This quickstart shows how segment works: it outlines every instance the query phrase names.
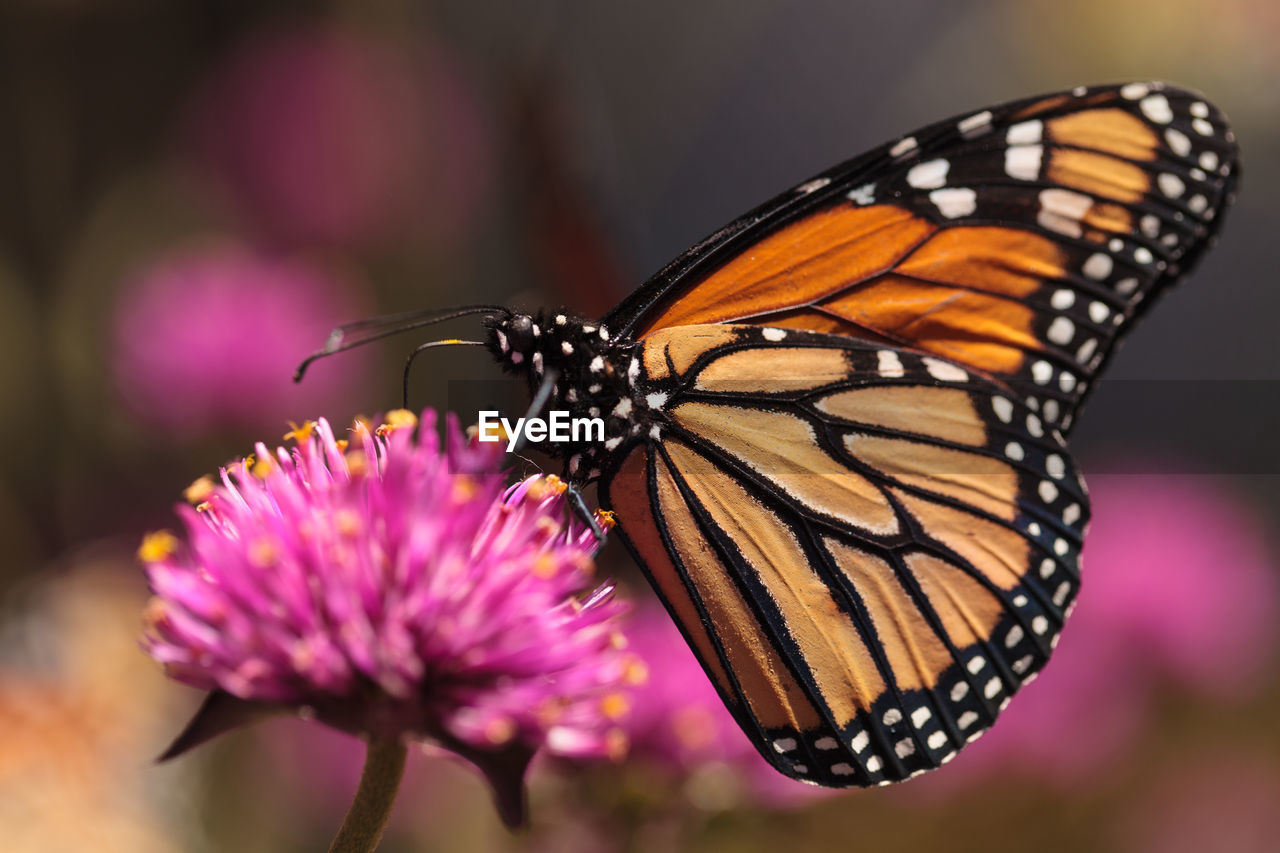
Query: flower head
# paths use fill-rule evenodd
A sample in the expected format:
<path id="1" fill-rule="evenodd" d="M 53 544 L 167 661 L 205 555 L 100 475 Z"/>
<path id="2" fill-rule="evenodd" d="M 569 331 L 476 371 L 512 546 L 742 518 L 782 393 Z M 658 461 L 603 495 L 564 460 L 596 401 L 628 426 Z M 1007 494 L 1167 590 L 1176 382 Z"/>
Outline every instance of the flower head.
<path id="1" fill-rule="evenodd" d="M 431 412 L 417 429 L 412 414 L 398 411 L 377 429 L 358 421 L 349 442 L 337 440 L 325 420 L 293 429 L 294 449 L 256 447 L 254 455 L 222 470 L 220 486 L 193 489 L 200 504 L 180 507 L 188 539 L 150 533 L 139 550 L 154 592 L 143 646 L 174 678 L 249 703 L 299 709 L 336 728 L 377 738 L 427 737 L 472 760 L 492 776 L 492 762 L 523 767 L 539 747 L 561 755 L 616 754 L 626 742 L 616 720 L 629 667 L 614 620 L 622 608 L 607 585 L 589 593 L 595 538 L 585 525 L 568 522 L 562 483 L 551 477 L 532 477 L 508 489 L 498 467 L 500 456 L 468 448 L 452 420 L 446 430 L 450 453 L 441 453 Z"/>

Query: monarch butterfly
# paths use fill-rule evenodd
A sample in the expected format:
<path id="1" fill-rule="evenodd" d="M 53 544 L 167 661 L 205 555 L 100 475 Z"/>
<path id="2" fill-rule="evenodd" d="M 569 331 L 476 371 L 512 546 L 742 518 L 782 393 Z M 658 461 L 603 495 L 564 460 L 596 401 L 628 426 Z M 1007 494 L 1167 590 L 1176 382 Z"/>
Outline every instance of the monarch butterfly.
<path id="1" fill-rule="evenodd" d="M 601 506 L 615 513 L 620 533 L 745 733 L 774 768 L 801 781 L 836 787 L 888 784 L 946 763 L 981 733 L 1049 658 L 1080 586 L 1079 557 L 1090 503 L 1065 439 L 1082 402 L 1118 339 L 1164 288 L 1189 270 L 1215 235 L 1237 179 L 1237 146 L 1222 114 L 1198 95 L 1155 82 L 1072 90 L 991 107 L 933 124 L 832 168 L 767 202 L 686 251 L 598 322 L 554 310 L 531 315 L 485 307 L 488 349 L 550 408 L 605 420 L 605 440 L 552 445 L 574 487 L 596 482 Z"/>

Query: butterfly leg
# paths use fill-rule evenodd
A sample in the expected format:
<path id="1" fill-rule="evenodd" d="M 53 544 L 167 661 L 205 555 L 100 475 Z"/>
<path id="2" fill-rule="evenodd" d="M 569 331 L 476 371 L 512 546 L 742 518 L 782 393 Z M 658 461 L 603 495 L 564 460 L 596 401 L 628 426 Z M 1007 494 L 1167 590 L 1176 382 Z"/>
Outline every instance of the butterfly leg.
<path id="1" fill-rule="evenodd" d="M 525 421 L 538 415 L 542 412 L 555 389 L 555 384 L 559 377 L 559 372 L 553 368 L 548 368 L 541 383 L 524 417 Z M 526 444 L 525 435 L 521 434 L 510 452 L 516 453 L 520 452 Z"/>
<path id="2" fill-rule="evenodd" d="M 570 483 L 565 493 L 569 510 L 590 528 L 596 542 L 597 551 L 605 543 L 605 531 L 597 519 L 595 514 L 587 505 L 580 490 Z"/>

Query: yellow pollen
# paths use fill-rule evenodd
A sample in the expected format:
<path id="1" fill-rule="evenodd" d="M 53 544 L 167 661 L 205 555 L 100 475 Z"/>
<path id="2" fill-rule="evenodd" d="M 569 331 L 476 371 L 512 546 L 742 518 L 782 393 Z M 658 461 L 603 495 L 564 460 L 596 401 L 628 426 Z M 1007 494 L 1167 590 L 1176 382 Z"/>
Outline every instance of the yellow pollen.
<path id="1" fill-rule="evenodd" d="M 345 453 L 349 445 L 349 441 L 346 439 L 338 439 L 334 442 L 339 452 Z"/>
<path id="2" fill-rule="evenodd" d="M 252 474 L 261 479 L 266 478 L 274 469 L 274 460 L 269 457 L 265 457 L 253 463 L 251 468 Z"/>
<path id="3" fill-rule="evenodd" d="M 206 501 L 212 494 L 216 487 L 213 478 L 208 475 L 204 475 L 193 482 L 184 490 L 183 494 L 185 500 L 194 505 L 200 504 Z"/>
<path id="4" fill-rule="evenodd" d="M 251 564 L 258 568 L 267 568 L 274 564 L 277 558 L 277 553 L 273 544 L 266 540 L 257 540 L 250 545 L 248 555 Z"/>
<path id="5" fill-rule="evenodd" d="M 605 510 L 596 510 L 596 518 L 599 524 L 606 530 L 610 530 L 617 526 L 615 514 L 613 511 Z"/>
<path id="6" fill-rule="evenodd" d="M 361 519 L 358 513 L 352 510 L 344 509 L 335 514 L 335 525 L 339 533 L 344 536 L 349 538 L 357 536 L 361 531 L 363 527 Z"/>
<path id="7" fill-rule="evenodd" d="M 473 499 L 478 493 L 478 485 L 473 477 L 465 475 L 458 475 L 453 478 L 452 491 L 452 498 L 455 503 L 462 503 Z"/>
<path id="8" fill-rule="evenodd" d="M 626 715 L 630 708 L 630 704 L 627 698 L 621 693 L 611 693 L 606 695 L 601 699 L 600 706 L 600 710 L 605 717 L 612 720 L 617 720 Z"/>
<path id="9" fill-rule="evenodd" d="M 628 641 L 625 635 L 620 631 L 615 630 L 610 633 L 610 644 L 613 649 L 618 650 L 625 649 L 628 645 Z"/>
<path id="10" fill-rule="evenodd" d="M 610 759 L 614 761 L 619 761 L 626 757 L 629 746 L 628 738 L 625 732 L 620 729 L 611 729 L 606 734 L 605 738 L 607 754 Z"/>
<path id="11" fill-rule="evenodd" d="M 501 745 L 511 740 L 515 733 L 515 725 L 509 718 L 496 718 L 487 724 L 485 730 L 485 737 L 491 743 L 495 745 Z"/>
<path id="12" fill-rule="evenodd" d="M 559 564 L 549 553 L 542 553 L 535 559 L 533 567 L 533 574 L 537 577 L 543 579 L 548 579 L 554 576 Z"/>
<path id="13" fill-rule="evenodd" d="M 249 454 L 241 460 L 242 471 L 251 471 L 256 462 L 255 454 Z"/>
<path id="14" fill-rule="evenodd" d="M 195 505 L 196 512 L 206 512 L 212 510 L 212 503 L 208 501 L 204 501 Z"/>
<path id="15" fill-rule="evenodd" d="M 147 563 L 160 561 L 175 553 L 180 542 L 173 534 L 166 530 L 162 530 L 145 534 L 137 553 L 138 558 L 142 561 Z"/>
<path id="16" fill-rule="evenodd" d="M 377 430 L 378 435 L 385 435 L 395 430 L 405 428 L 414 428 L 418 422 L 417 416 L 407 409 L 395 409 L 386 414 L 384 423 Z"/>
<path id="17" fill-rule="evenodd" d="M 283 439 L 288 440 L 292 439 L 298 444 L 303 444 L 311 438 L 317 426 L 316 422 L 307 419 L 301 426 L 292 421 L 288 422 L 291 428 L 291 430 L 283 435 Z"/>
<path id="18" fill-rule="evenodd" d="M 359 476 L 365 473 L 367 465 L 364 453 L 359 450 L 353 450 L 345 454 L 345 459 L 349 473 L 354 476 Z"/>
<path id="19" fill-rule="evenodd" d="M 631 686 L 639 686 L 644 684 L 648 681 L 649 675 L 649 670 L 645 662 L 639 658 L 632 656 L 624 663 L 623 680 L 624 684 Z"/>

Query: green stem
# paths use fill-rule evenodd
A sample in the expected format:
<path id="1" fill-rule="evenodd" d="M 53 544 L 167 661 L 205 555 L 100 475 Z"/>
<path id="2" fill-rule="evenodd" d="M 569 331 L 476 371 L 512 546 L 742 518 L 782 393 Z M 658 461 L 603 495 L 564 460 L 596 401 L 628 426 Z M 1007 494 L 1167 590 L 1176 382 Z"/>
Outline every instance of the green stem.
<path id="1" fill-rule="evenodd" d="M 407 749 L 399 740 L 373 740 L 369 744 L 364 767 L 355 798 L 338 832 L 329 849 L 329 853 L 372 853 L 380 841 L 393 806 L 405 765 Z"/>

